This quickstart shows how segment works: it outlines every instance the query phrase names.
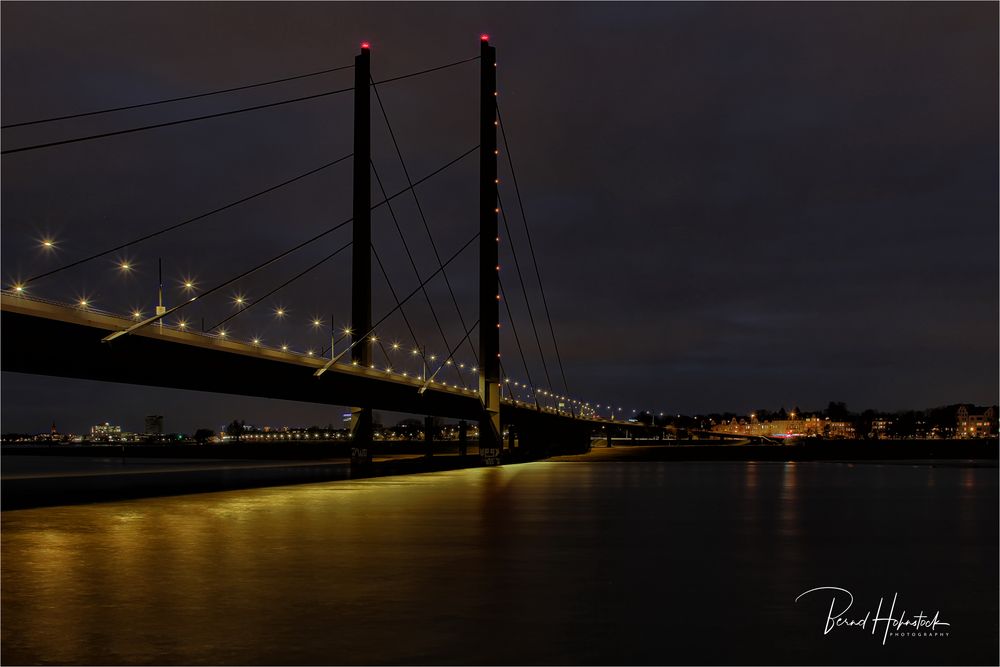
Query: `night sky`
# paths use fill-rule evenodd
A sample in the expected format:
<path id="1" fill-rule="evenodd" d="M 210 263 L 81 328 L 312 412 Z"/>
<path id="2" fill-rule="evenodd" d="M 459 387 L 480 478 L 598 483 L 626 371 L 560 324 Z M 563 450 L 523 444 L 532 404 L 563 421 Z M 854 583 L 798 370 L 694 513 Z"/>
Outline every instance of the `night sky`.
<path id="1" fill-rule="evenodd" d="M 220 89 L 350 64 L 362 39 L 372 43 L 373 76 L 381 79 L 474 56 L 485 31 L 498 49 L 499 100 L 572 396 L 633 409 L 687 413 L 786 407 L 823 408 L 830 400 L 887 410 L 998 401 L 998 7 L 997 3 L 562 4 L 6 3 L 2 4 L 2 111 L 4 124 Z M 351 152 L 351 97 L 349 93 L 251 113 L 2 157 L 2 257 L 3 286 L 240 198 Z M 32 284 L 32 293 L 67 302 L 86 296 L 99 308 L 121 312 L 154 305 L 157 257 L 163 258 L 169 306 L 182 296 L 178 281 L 190 275 L 203 290 L 351 215 L 349 161 L 185 229 Z M 105 419 L 139 431 L 145 414 L 164 414 L 168 431 L 216 427 L 234 418 L 270 425 L 340 422 L 338 408 L 4 373 L 3 431 L 82 430 Z M 411 175 L 417 179 L 477 144 L 478 65 L 468 64 L 378 87 Z M 234 336 L 304 349 L 325 339 L 308 325 L 314 314 L 342 326 L 349 320 L 349 252 L 227 325 Z M 2 131 L 4 149 L 246 106 L 353 85 L 350 70 L 252 90 L 88 118 Z M 478 229 L 475 156 L 420 186 L 418 195 L 442 257 L 448 257 Z M 502 247 L 503 278 L 534 384 L 547 387 L 510 254 L 511 239 L 517 248 L 554 386 L 562 390 L 506 164 L 501 164 L 501 191 L 513 231 Z M 348 228 L 191 310 L 189 320 L 210 325 L 232 312 L 232 294 L 259 295 L 351 238 Z M 418 284 L 385 208 L 374 213 L 374 242 L 400 295 Z M 400 197 L 394 209 L 424 277 L 437 266 L 411 197 Z M 389 192 L 405 187 L 405 179 L 374 102 L 373 159 Z M 475 320 L 476 254 L 473 250 L 448 271 L 468 324 Z M 444 352 L 425 303 L 415 299 L 407 312 L 429 351 Z M 437 280 L 430 293 L 450 342 L 463 333 L 446 290 Z M 508 326 L 502 342 L 506 374 L 523 382 L 526 376 Z M 375 265 L 375 318 L 389 309 L 392 299 Z M 404 324 L 396 317 L 379 334 L 411 346 Z M 132 277 L 120 277 L 114 262 L 123 255 L 136 265 Z M 57 241 L 53 252 L 38 247 L 45 236 Z"/>

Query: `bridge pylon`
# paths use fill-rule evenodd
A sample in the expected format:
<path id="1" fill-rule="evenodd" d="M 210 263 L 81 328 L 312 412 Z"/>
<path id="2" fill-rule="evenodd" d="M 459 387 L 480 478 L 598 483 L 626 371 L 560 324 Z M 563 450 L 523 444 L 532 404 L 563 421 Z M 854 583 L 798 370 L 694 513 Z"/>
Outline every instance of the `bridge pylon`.
<path id="1" fill-rule="evenodd" d="M 355 57 L 354 110 L 352 282 L 352 318 L 350 326 L 352 333 L 352 363 L 367 369 L 372 363 L 372 344 L 358 338 L 367 336 L 372 327 L 371 204 L 371 179 L 370 64 L 370 48 L 368 42 L 363 42 L 360 54 Z M 352 470 L 361 472 L 371 467 L 373 420 L 372 409 L 367 407 L 351 407 Z"/>
<path id="2" fill-rule="evenodd" d="M 483 414 L 480 420 L 479 443 L 482 463 L 486 465 L 499 464 L 502 445 L 500 410 L 499 271 L 499 253 L 497 169 L 496 52 L 487 35 L 481 35 L 480 126 L 480 238 L 479 342 L 480 352 L 479 389 L 483 407 Z"/>

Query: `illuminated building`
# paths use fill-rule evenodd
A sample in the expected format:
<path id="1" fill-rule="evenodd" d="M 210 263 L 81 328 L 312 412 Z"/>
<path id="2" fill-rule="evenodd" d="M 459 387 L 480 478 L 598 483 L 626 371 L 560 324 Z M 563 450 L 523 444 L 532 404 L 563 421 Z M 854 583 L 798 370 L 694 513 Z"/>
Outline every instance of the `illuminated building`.
<path id="1" fill-rule="evenodd" d="M 120 439 L 122 435 L 121 427 L 117 425 L 110 425 L 107 421 L 103 424 L 96 425 L 91 427 L 91 440 L 100 440 L 115 441 Z"/>
<path id="2" fill-rule="evenodd" d="M 980 414 L 971 411 L 976 409 L 972 406 L 960 405 L 956 417 L 957 425 L 956 436 L 960 438 L 982 438 L 987 437 L 996 432 L 996 411 L 994 407 L 990 407 Z"/>
<path id="3" fill-rule="evenodd" d="M 842 421 L 832 421 L 828 418 L 811 417 L 802 420 L 802 425 L 801 430 L 806 436 L 838 439 L 851 438 L 855 438 L 855 431 L 853 426 L 850 422 Z"/>
<path id="4" fill-rule="evenodd" d="M 828 418 L 811 417 L 805 418 L 765 421 L 761 421 L 752 416 L 750 420 L 734 418 L 728 422 L 723 422 L 712 427 L 712 431 L 729 434 L 781 438 L 810 437 L 835 438 L 855 438 L 854 426 L 849 422 L 843 421 L 832 421 Z"/>
<path id="5" fill-rule="evenodd" d="M 880 418 L 872 420 L 871 429 L 871 434 L 877 438 L 885 438 L 889 436 L 892 430 L 894 423 L 893 419 Z"/>

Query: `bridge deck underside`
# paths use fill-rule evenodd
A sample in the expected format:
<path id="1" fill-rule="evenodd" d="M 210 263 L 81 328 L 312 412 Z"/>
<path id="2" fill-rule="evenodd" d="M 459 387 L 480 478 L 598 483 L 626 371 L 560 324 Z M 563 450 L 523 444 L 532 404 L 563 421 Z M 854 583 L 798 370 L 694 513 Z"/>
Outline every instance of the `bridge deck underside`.
<path id="1" fill-rule="evenodd" d="M 69 321 L 68 317 L 55 318 L 5 307 L 0 317 L 2 332 L 2 369 L 6 371 L 287 400 L 341 406 L 362 406 L 377 409 L 477 421 L 483 408 L 477 394 L 464 394 L 453 391 L 430 388 L 421 395 L 415 383 L 394 381 L 360 369 L 335 366 L 318 378 L 313 375 L 321 360 L 301 360 L 269 350 L 235 352 L 220 345 L 213 346 L 198 342 L 198 336 L 174 331 L 158 334 L 154 326 L 140 335 L 123 336 L 107 344 L 101 339 L 116 328 L 96 321 Z M 544 423 L 547 429 L 580 424 L 580 420 L 506 403 L 501 405 L 502 422 L 529 425 Z"/>
<path id="2" fill-rule="evenodd" d="M 314 378 L 314 367 L 271 358 L 183 344 L 167 338 L 134 335 L 121 337 L 109 343 L 100 342 L 110 331 L 102 328 L 3 311 L 0 321 L 2 328 L 2 369 L 8 371 L 250 396 L 344 406 L 355 405 L 379 409 L 473 420 L 478 419 L 481 410 L 478 395 L 460 395 L 429 389 L 421 395 L 416 386 L 334 369 Z"/>

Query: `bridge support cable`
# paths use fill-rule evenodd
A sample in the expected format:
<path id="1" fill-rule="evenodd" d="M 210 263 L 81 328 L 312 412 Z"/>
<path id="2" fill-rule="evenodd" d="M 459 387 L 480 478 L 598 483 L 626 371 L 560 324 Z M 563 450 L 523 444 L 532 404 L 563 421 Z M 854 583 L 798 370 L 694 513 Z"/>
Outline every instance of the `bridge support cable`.
<path id="1" fill-rule="evenodd" d="M 0 151 L 0 155 L 6 155 L 107 138 L 121 135 L 173 126 L 271 108 L 299 102 L 317 99 L 354 90 L 353 87 L 349 87 L 273 102 L 208 114 L 113 131 L 25 146 Z"/>
<path id="2" fill-rule="evenodd" d="M 506 380 L 501 385 L 501 399 L 503 396 L 505 390 L 507 394 L 507 399 L 515 402 L 519 401 L 523 403 L 527 403 L 527 401 L 522 401 L 516 397 L 516 395 L 511 387 L 511 383 L 509 382 L 510 376 L 506 371 L 505 367 L 501 358 L 500 368 L 501 376 Z M 538 403 L 537 399 L 532 393 L 532 399 L 535 404 L 537 410 L 542 410 L 543 409 Z M 523 388 L 528 389 L 527 383 Z"/>
<path id="3" fill-rule="evenodd" d="M 475 56 L 442 65 L 384 79 L 377 81 L 372 81 L 372 85 L 379 85 L 393 82 L 419 76 L 474 61 L 480 59 L 480 54 Z"/>
<path id="4" fill-rule="evenodd" d="M 411 177 L 397 139 L 380 96 L 377 83 L 372 82 L 372 88 L 400 164 L 408 185 L 412 183 Z M 442 259 L 415 189 L 411 189 L 416 207 L 428 239 L 430 243 L 436 260 L 440 267 Z M 467 330 L 466 323 L 449 278 L 446 271 L 443 276 L 462 329 Z M 475 346 L 469 338 L 469 348 L 478 367 L 480 361 Z"/>
<path id="5" fill-rule="evenodd" d="M 514 262 L 522 293 L 526 306 L 531 326 L 539 353 L 547 385 L 551 388 L 552 384 L 545 358 L 544 352 L 541 345 L 533 313 L 523 277 L 520 267 L 518 258 L 501 198 L 498 191 L 497 196 L 498 206 L 506 235 L 509 240 L 509 244 Z"/>
<path id="6" fill-rule="evenodd" d="M 349 219 L 320 233 L 309 239 L 270 258 L 246 271 L 215 286 L 175 306 L 142 321 L 123 330 L 115 332 L 103 338 L 101 342 L 109 342 L 121 336 L 130 334 L 154 323 L 202 298 L 207 296 L 264 268 L 323 237 L 347 225 L 352 220 Z"/>
<path id="7" fill-rule="evenodd" d="M 389 355 L 385 348 L 382 337 L 377 339 L 377 344 L 383 355 L 386 364 L 387 372 L 391 365 L 391 360 Z M 377 368 L 373 357 L 371 368 L 373 369 Z"/>
<path id="8" fill-rule="evenodd" d="M 113 247 L 91 255 L 29 278 L 21 283 L 25 286 L 33 281 L 50 276 L 109 254 L 141 243 L 158 236 L 175 230 L 274 191 L 333 166 L 350 158 L 353 154 L 347 154 L 325 164 L 242 198 L 201 214 Z"/>
<path id="9" fill-rule="evenodd" d="M 507 313 L 511 328 L 513 332 L 516 344 L 525 372 L 529 385 L 534 391 L 534 385 L 526 359 L 512 314 L 503 286 L 502 280 L 498 280 L 500 290 L 501 298 L 506 308 Z M 537 408 L 540 407 L 536 396 L 533 396 Z M 505 371 L 504 377 L 508 377 Z"/>
<path id="10" fill-rule="evenodd" d="M 106 138 L 143 131 L 151 130 L 260 110 L 326 97 L 356 90 L 353 86 L 298 97 L 213 113 L 119 130 L 19 147 L 0 151 L 0 155 L 4 155 L 36 150 Z M 376 83 L 386 83 L 421 75 L 474 60 L 477 58 L 471 58 L 440 66 L 383 80 Z"/>
<path id="11" fill-rule="evenodd" d="M 238 281 L 312 243 L 344 227 L 353 221 L 353 217 L 347 219 L 280 253 L 236 276 L 227 280 L 176 306 L 121 331 L 115 332 L 104 338 L 103 342 L 108 342 L 122 335 L 130 334 L 160 320 L 166 316 L 189 305 L 195 301 Z M 476 150 L 478 146 L 468 150 L 458 157 L 415 182 L 414 187 L 422 183 L 456 163 Z M 397 192 L 371 207 L 371 210 L 375 210 L 390 201 L 406 193 L 411 188 L 407 187 Z"/>
<path id="12" fill-rule="evenodd" d="M 506 371 L 501 358 L 500 365 L 500 369 L 501 377 L 510 379 Z M 503 398 L 503 383 L 501 383 L 501 401 Z M 508 391 L 508 395 L 512 392 Z"/>
<path id="13" fill-rule="evenodd" d="M 449 350 L 445 359 L 439 367 L 428 377 L 419 391 L 421 395 L 425 392 L 429 385 L 432 384 L 434 379 L 443 368 L 451 362 L 453 366 L 453 362 L 454 356 L 458 349 L 471 335 L 472 331 L 476 329 L 480 323 L 478 319 L 465 333 L 461 340 L 457 343 L 455 347 Z"/>
<path id="14" fill-rule="evenodd" d="M 551 336 L 562 378 L 565 391 L 568 395 L 569 390 L 559 349 L 540 273 L 536 256 L 531 238 L 529 225 L 524 210 L 523 201 L 521 196 L 514 166 L 498 102 L 495 103 L 498 125 L 500 129 L 507 161 L 510 168 L 516 196 L 525 230 L 531 256 L 539 286 Z"/>
<path id="15" fill-rule="evenodd" d="M 403 245 L 405 252 L 418 283 L 422 280 L 419 270 L 417 266 L 391 203 L 387 207 L 398 235 Z M 445 334 L 439 318 L 427 291 L 423 288 L 422 292 L 426 302 L 444 345 L 445 350 L 449 349 L 450 345 Z M 373 161 L 371 161 L 371 168 L 376 180 L 377 185 L 384 198 L 386 196 L 384 186 Z M 461 373 L 456 367 L 460 379 L 464 386 L 465 381 Z M 447 282 L 447 273 L 443 271 L 443 276 Z M 388 282 L 388 274 L 385 278 Z M 462 322 L 463 329 L 466 327 Z"/>
<path id="16" fill-rule="evenodd" d="M 417 294 L 446 267 L 479 238 L 479 231 L 446 260 L 442 268 L 437 269 L 428 276 L 420 285 L 399 301 L 399 305 L 389 311 L 377 321 L 371 327 L 364 335 L 350 345 L 347 349 L 343 350 L 328 362 L 326 366 L 316 371 L 314 375 L 319 376 L 362 341 L 367 340 L 376 330 L 379 326 Z"/>
<path id="17" fill-rule="evenodd" d="M 212 331 L 249 310 L 323 264 L 332 259 L 352 245 L 353 241 L 349 241 L 331 253 L 290 278 L 258 298 L 248 303 L 236 312 L 224 318 L 207 329 L 208 332 Z"/>
<path id="18" fill-rule="evenodd" d="M 217 95 L 245 90 L 302 79 L 353 68 L 353 64 L 297 75 L 218 90 L 122 106 L 28 121 L 18 122 L 0 126 L 0 130 L 72 119 L 141 108 Z"/>
<path id="19" fill-rule="evenodd" d="M 387 272 L 373 243 L 371 250 L 389 289 L 391 295 L 403 319 L 414 345 L 414 349 L 418 350 L 422 360 L 426 363 L 424 347 L 420 343 L 408 318 L 405 313 L 405 309 L 400 304 L 397 293 L 394 288 Z M 392 365 L 388 355 L 383 346 L 383 353 L 386 357 L 388 363 Z"/>

